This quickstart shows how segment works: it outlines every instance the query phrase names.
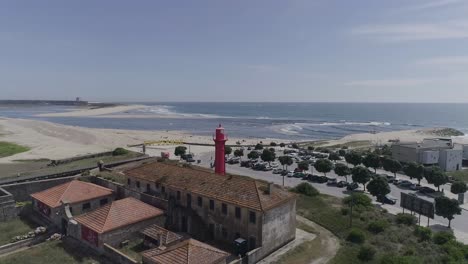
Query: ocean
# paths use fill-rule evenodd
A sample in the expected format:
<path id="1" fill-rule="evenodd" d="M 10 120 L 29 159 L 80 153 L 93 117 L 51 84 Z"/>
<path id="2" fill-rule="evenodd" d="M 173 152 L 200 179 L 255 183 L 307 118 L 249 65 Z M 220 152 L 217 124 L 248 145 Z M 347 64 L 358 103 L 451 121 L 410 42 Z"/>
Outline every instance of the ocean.
<path id="1" fill-rule="evenodd" d="M 71 106 L 0 106 L 0 116 L 15 118 L 22 118 L 48 121 L 68 125 L 96 128 L 128 129 L 141 130 L 180 130 L 199 135 L 211 135 L 218 124 L 222 124 L 230 135 L 236 137 L 244 137 L 277 138 L 293 140 L 337 139 L 350 134 L 360 133 L 380 132 L 437 127 L 451 127 L 468 134 L 468 104 L 404 103 L 190 103 L 184 102 L 166 103 L 145 103 L 133 102 L 127 104 L 143 104 L 148 107 L 117 114 L 148 116 L 148 118 L 57 117 L 37 117 L 36 114 L 69 111 L 77 109 Z M 167 118 L 155 118 L 151 116 L 167 116 Z"/>

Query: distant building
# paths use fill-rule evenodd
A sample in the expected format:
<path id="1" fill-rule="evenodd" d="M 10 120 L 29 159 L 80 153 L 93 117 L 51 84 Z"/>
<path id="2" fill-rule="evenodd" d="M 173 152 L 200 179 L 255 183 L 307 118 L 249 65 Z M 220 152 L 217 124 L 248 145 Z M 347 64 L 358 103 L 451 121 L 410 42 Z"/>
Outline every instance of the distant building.
<path id="1" fill-rule="evenodd" d="M 463 147 L 460 145 L 454 145 L 451 139 L 425 139 L 421 142 L 403 143 L 394 143 L 391 148 L 392 152 L 392 157 L 398 161 L 407 163 L 414 162 L 427 166 L 438 165 L 443 171 L 456 171 L 462 169 L 463 153 Z"/>
<path id="2" fill-rule="evenodd" d="M 230 254 L 201 242 L 194 239 L 188 239 L 171 246 L 162 248 L 154 248 L 143 252 L 142 256 L 143 264 L 191 264 L 189 263 L 197 264 L 201 263 L 206 264 L 225 264 L 227 258 Z"/>
<path id="3" fill-rule="evenodd" d="M 114 194 L 112 190 L 91 183 L 75 180 L 53 187 L 43 191 L 31 194 L 33 205 L 33 210 L 39 213 L 52 224 L 58 227 L 61 227 L 63 232 L 66 232 L 68 219 L 66 212 L 65 207 L 69 208 L 69 212 L 74 215 L 79 215 L 93 210 L 109 203 L 113 201 Z"/>
<path id="4" fill-rule="evenodd" d="M 85 243 L 100 252 L 105 243 L 115 248 L 121 242 L 135 235 L 142 229 L 153 224 L 164 225 L 164 212 L 161 210 L 140 201 L 134 198 L 125 198 L 114 202 L 88 213 L 76 217 L 70 221 L 69 230 L 69 235 Z"/>
<path id="5" fill-rule="evenodd" d="M 245 247 L 249 256 L 249 263 L 254 263 L 295 239 L 296 223 L 296 195 L 285 190 L 278 186 L 246 177 L 234 175 L 218 175 L 209 170 L 197 167 L 190 168 L 165 162 L 154 162 L 130 169 L 124 172 L 127 177 L 127 188 L 168 200 L 167 219 L 167 227 L 173 230 L 187 233 L 203 241 L 216 241 L 216 243 L 234 247 L 234 240 L 242 238 L 238 241 L 245 241 Z"/>

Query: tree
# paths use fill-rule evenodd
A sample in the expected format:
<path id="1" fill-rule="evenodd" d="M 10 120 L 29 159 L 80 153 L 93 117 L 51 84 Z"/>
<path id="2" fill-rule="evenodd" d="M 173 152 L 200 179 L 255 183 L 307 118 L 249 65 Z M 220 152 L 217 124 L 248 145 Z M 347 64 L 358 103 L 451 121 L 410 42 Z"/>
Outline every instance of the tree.
<path id="1" fill-rule="evenodd" d="M 301 170 L 305 171 L 309 170 L 309 163 L 306 161 L 302 161 L 298 163 L 298 168 Z"/>
<path id="2" fill-rule="evenodd" d="M 336 161 L 340 160 L 341 159 L 339 154 L 335 152 L 331 152 L 333 153 L 330 153 L 328 159 L 336 163 Z"/>
<path id="3" fill-rule="evenodd" d="M 273 148 L 269 148 L 269 151 L 275 153 L 275 149 Z"/>
<path id="4" fill-rule="evenodd" d="M 345 177 L 347 183 L 347 176 L 351 174 L 351 169 L 350 171 L 349 167 L 344 164 L 339 163 L 335 165 L 334 171 L 338 176 Z"/>
<path id="5" fill-rule="evenodd" d="M 369 181 L 371 177 L 370 173 L 368 169 L 362 166 L 357 166 L 352 169 L 352 178 L 354 182 L 363 184 L 364 190 L 365 192 L 366 188 L 365 184 Z"/>
<path id="6" fill-rule="evenodd" d="M 419 184 L 420 184 L 420 182 L 424 176 L 424 167 L 414 162 L 412 162 L 403 168 L 405 169 L 403 169 L 406 175 L 410 177 L 410 179 L 416 178 L 417 179 Z"/>
<path id="7" fill-rule="evenodd" d="M 292 146 L 292 148 L 297 149 L 299 149 L 299 147 L 297 143 L 293 143 Z"/>
<path id="8" fill-rule="evenodd" d="M 390 187 L 386 179 L 382 177 L 378 177 L 372 180 L 367 184 L 367 188 L 368 190 L 371 194 L 372 195 L 378 198 L 378 197 L 382 197 L 391 192 Z M 383 199 L 382 202 L 383 204 Z"/>
<path id="9" fill-rule="evenodd" d="M 313 146 L 309 146 L 307 147 L 308 151 L 313 151 L 315 148 Z"/>
<path id="10" fill-rule="evenodd" d="M 242 149 L 236 149 L 234 152 L 234 156 L 237 157 L 242 158 L 244 155 L 244 150 Z"/>
<path id="11" fill-rule="evenodd" d="M 367 155 L 366 155 L 363 160 L 363 164 L 367 167 L 369 168 L 373 168 L 375 173 L 376 173 L 376 169 L 380 167 L 381 165 L 380 158 L 378 155 L 371 153 Z"/>
<path id="12" fill-rule="evenodd" d="M 229 155 L 228 156 L 232 153 L 232 148 L 230 146 L 226 146 L 225 149 L 225 155 Z"/>
<path id="13" fill-rule="evenodd" d="M 280 156 L 278 159 L 279 161 L 283 167 L 284 170 L 285 165 L 287 170 L 287 166 L 289 166 L 293 164 L 293 159 L 289 156 Z"/>
<path id="14" fill-rule="evenodd" d="M 279 144 L 281 148 L 284 148 L 285 147 L 285 143 L 282 142 Z"/>
<path id="15" fill-rule="evenodd" d="M 345 155 L 345 158 L 346 162 L 351 164 L 355 166 L 361 164 L 362 160 L 362 159 L 361 155 L 354 151 L 351 151 Z"/>
<path id="16" fill-rule="evenodd" d="M 453 220 L 455 215 L 460 215 L 461 213 L 461 209 L 457 200 L 448 198 L 449 197 L 442 196 L 435 198 L 435 211 L 436 215 L 438 215 L 449 220 L 448 228 L 452 227 L 451 226 L 451 220 Z"/>
<path id="17" fill-rule="evenodd" d="M 424 172 L 424 176 L 428 182 L 428 183 L 432 184 L 439 189 L 437 190 L 440 191 L 440 186 L 448 182 L 448 178 L 446 174 L 442 171 L 441 171 L 439 167 L 433 166 L 434 167 L 426 168 L 426 170 Z"/>
<path id="18" fill-rule="evenodd" d="M 402 165 L 398 161 L 393 159 L 388 159 L 388 158 L 383 160 L 383 166 L 384 170 L 388 171 L 393 173 L 395 178 L 396 178 L 396 173 L 402 169 Z"/>
<path id="19" fill-rule="evenodd" d="M 458 181 L 456 181 L 452 183 L 451 188 L 451 192 L 455 194 L 465 193 L 467 190 L 467 186 L 464 182 Z"/>
<path id="20" fill-rule="evenodd" d="M 344 157 L 346 154 L 346 150 L 342 149 L 341 148 L 338 152 L 341 157 Z"/>
<path id="21" fill-rule="evenodd" d="M 275 147 L 277 146 L 277 143 L 276 142 L 272 142 L 271 141 L 270 146 Z"/>
<path id="22" fill-rule="evenodd" d="M 327 159 L 320 159 L 315 162 L 314 167 L 318 172 L 324 173 L 325 177 L 327 175 L 325 174 L 329 172 L 333 169 L 333 165 L 331 161 Z"/>
<path id="23" fill-rule="evenodd" d="M 261 155 L 261 159 L 264 161 L 269 163 L 270 165 L 270 162 L 274 161 L 276 157 L 275 153 L 267 149 L 264 149 Z"/>
<path id="24" fill-rule="evenodd" d="M 263 145 L 260 143 L 258 143 L 256 144 L 254 149 L 257 150 L 262 150 L 263 149 Z"/>
<path id="25" fill-rule="evenodd" d="M 184 146 L 178 146 L 175 148 L 174 155 L 176 156 L 180 156 L 180 157 L 186 154 L 186 152 L 187 148 Z"/>
<path id="26" fill-rule="evenodd" d="M 247 157 L 250 159 L 258 159 L 259 157 L 259 156 L 258 152 L 254 151 L 250 151 L 252 152 L 248 153 Z"/>

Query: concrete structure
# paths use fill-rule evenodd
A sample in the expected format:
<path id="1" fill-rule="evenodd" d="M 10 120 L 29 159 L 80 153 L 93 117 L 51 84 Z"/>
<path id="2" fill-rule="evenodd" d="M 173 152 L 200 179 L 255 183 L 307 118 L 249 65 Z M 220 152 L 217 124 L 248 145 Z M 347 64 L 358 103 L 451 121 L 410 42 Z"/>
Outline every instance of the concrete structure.
<path id="1" fill-rule="evenodd" d="M 0 187 L 0 222 L 8 221 L 13 219 L 17 217 L 16 203 L 14 199 L 13 200 L 13 195 L 4 189 Z"/>
<path id="2" fill-rule="evenodd" d="M 180 235 L 175 233 L 161 227 L 157 225 L 151 225 L 142 230 L 141 233 L 144 237 L 144 245 L 149 248 L 160 247 L 166 247 L 181 241 L 184 238 Z"/>
<path id="3" fill-rule="evenodd" d="M 91 183 L 75 180 L 47 189 L 43 191 L 31 194 L 34 210 L 39 213 L 52 224 L 58 227 L 61 227 L 63 232 L 67 233 L 68 221 L 71 215 L 79 215 L 93 210 L 113 201 L 114 194 L 112 190 Z"/>
<path id="4" fill-rule="evenodd" d="M 463 153 L 463 147 L 460 145 L 456 145 L 449 139 L 426 139 L 421 142 L 403 143 L 396 143 L 392 145 L 392 157 L 399 161 L 407 163 L 414 162 L 427 166 L 436 165 L 445 171 L 456 171 L 462 169 Z"/>
<path id="5" fill-rule="evenodd" d="M 208 264 L 225 264 L 229 254 L 225 252 L 194 239 L 188 239 L 171 246 L 162 248 L 161 247 L 148 250 L 142 253 L 143 264 L 201 264 L 199 263 Z"/>
<path id="6" fill-rule="evenodd" d="M 215 143 L 215 172 L 216 174 L 225 175 L 226 172 L 225 167 L 225 143 L 227 140 L 227 136 L 224 132 L 224 128 L 220 124 L 218 128 L 216 128 L 216 132 L 214 137 L 213 139 Z"/>
<path id="7" fill-rule="evenodd" d="M 76 217 L 70 221 L 69 228 L 69 235 L 76 238 L 97 251 L 103 252 L 104 243 L 113 247 L 118 246 L 121 242 L 130 238 L 136 234 L 141 230 L 153 224 L 163 225 L 165 221 L 164 212 L 150 205 L 144 203 L 134 198 L 124 198 L 126 199 L 117 200 L 105 206 L 85 214 Z"/>
<path id="8" fill-rule="evenodd" d="M 124 172 L 127 177 L 127 187 L 133 190 L 147 193 L 168 200 L 167 219 L 166 226 L 173 230 L 187 233 L 202 241 L 213 241 L 235 250 L 234 241 L 239 238 L 245 239 L 248 250 L 252 252 L 249 256 L 249 263 L 254 263 L 275 251 L 295 238 L 296 218 L 296 196 L 276 185 L 266 183 L 251 178 L 234 175 L 218 175 L 209 170 L 193 166 L 188 167 L 166 162 L 154 162 L 130 169 Z"/>

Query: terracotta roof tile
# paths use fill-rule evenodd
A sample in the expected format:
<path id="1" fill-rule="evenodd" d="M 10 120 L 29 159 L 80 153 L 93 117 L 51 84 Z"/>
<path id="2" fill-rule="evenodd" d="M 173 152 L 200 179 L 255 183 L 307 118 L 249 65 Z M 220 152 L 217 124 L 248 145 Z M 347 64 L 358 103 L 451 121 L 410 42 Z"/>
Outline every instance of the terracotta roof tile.
<path id="1" fill-rule="evenodd" d="M 140 232 L 143 234 L 154 239 L 159 240 L 161 245 L 167 245 L 179 240 L 182 239 L 182 236 L 163 228 L 157 225 L 153 225 L 149 226 Z"/>
<path id="2" fill-rule="evenodd" d="M 125 171 L 125 174 L 129 176 L 163 184 L 173 188 L 185 190 L 218 200 L 260 211 L 264 211 L 272 208 L 295 197 L 295 195 L 285 190 L 278 186 L 273 186 L 273 191 L 270 195 L 265 192 L 268 188 L 268 184 L 248 177 L 235 175 L 217 175 L 212 172 L 202 168 L 193 166 L 191 168 L 178 166 L 179 165 L 162 162 L 153 162 Z"/>
<path id="3" fill-rule="evenodd" d="M 157 248 L 151 249 L 142 253 L 143 257 L 149 260 L 154 264 L 212 264 L 219 263 L 230 255 L 223 251 L 194 239 L 189 239 L 166 248 Z"/>
<path id="4" fill-rule="evenodd" d="M 114 201 L 107 205 L 85 214 L 79 216 L 75 218 L 77 222 L 93 230 L 98 233 L 103 233 L 122 227 L 149 219 L 162 215 L 163 211 L 131 197 Z"/>
<path id="5" fill-rule="evenodd" d="M 52 208 L 58 207 L 64 202 L 71 203 L 71 204 L 85 201 L 95 199 L 101 197 L 110 195 L 113 193 L 112 190 L 91 183 L 75 180 L 69 182 L 47 189 L 43 191 L 31 194 L 31 198 L 32 197 L 38 200 Z"/>

